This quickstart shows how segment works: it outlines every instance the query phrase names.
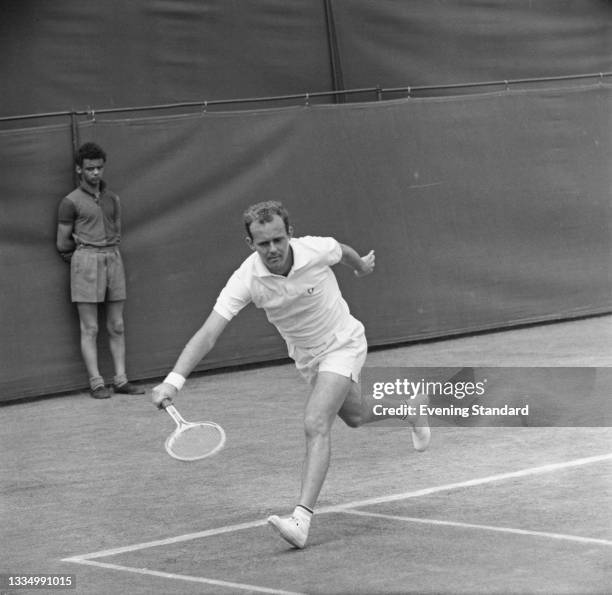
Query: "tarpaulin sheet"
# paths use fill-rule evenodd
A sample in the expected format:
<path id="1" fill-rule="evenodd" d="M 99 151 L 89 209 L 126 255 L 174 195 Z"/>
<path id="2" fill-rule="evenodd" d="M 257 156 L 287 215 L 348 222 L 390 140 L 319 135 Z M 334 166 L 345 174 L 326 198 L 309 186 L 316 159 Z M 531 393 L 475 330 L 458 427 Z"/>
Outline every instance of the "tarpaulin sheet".
<path id="1" fill-rule="evenodd" d="M 103 2 L 84 0 L 3 0 L 0 21 L 0 71 L 4 80 L 0 116 L 78 109 L 83 110 L 208 100 L 281 95 L 312 90 L 328 90 L 332 83 L 323 3 L 309 0 L 241 0 L 237 2 L 218 0 L 107 0 Z"/>
<path id="2" fill-rule="evenodd" d="M 3 78 L 0 116 L 57 111 L 113 108 L 195 101 L 257 97 L 333 90 L 325 0 L 129 0 L 52 0 L 3 0 L 0 16 L 0 72 Z M 612 2 L 605 0 L 331 0 L 338 51 L 337 66 L 347 88 L 410 86 L 605 72 L 612 70 Z"/>
<path id="3" fill-rule="evenodd" d="M 365 88 L 374 86 L 399 87 L 491 81 L 609 71 L 612 67 L 612 2 L 606 0 L 448 0 L 386 0 L 375 2 L 368 0 L 333 0 L 334 17 L 345 88 Z"/>
<path id="4" fill-rule="evenodd" d="M 370 344 L 377 345 L 610 311 L 612 304 L 610 267 L 611 87 L 599 84 L 587 87 L 505 92 L 468 96 L 120 120 L 99 119 L 81 124 L 80 139 L 98 141 L 108 150 L 107 182 L 122 198 L 124 231 L 122 247 L 128 273 L 127 335 L 129 375 L 135 379 L 159 376 L 169 371 L 181 348 L 205 319 L 228 276 L 248 254 L 240 214 L 251 202 L 281 198 L 292 213 L 296 235 L 332 235 L 363 253 L 376 249 L 376 275 L 359 280 L 340 266 L 337 271 L 341 287 L 355 315 L 365 323 Z M 3 281 L 0 308 L 3 332 L 0 385 L 3 399 L 83 387 L 87 380 L 78 347 L 78 322 L 68 294 L 68 267 L 56 255 L 54 241 L 57 202 L 71 189 L 68 128 L 5 132 L 1 134 L 2 257 Z M 231 325 L 200 369 L 286 357 L 286 348 L 261 311 L 249 306 Z M 111 373 L 107 355 L 102 365 L 106 377 Z M 101 349 L 107 340 L 101 324 Z"/>
<path id="5" fill-rule="evenodd" d="M 0 291 L 0 399 L 41 394 L 73 385 L 82 375 L 83 363 L 75 360 L 75 348 L 78 344 L 78 315 L 68 305 L 69 293 L 54 249 L 57 225 L 57 197 L 64 194 L 72 179 L 71 131 L 69 125 L 57 125 L 0 133 L 0 270 L 2 274 Z"/>

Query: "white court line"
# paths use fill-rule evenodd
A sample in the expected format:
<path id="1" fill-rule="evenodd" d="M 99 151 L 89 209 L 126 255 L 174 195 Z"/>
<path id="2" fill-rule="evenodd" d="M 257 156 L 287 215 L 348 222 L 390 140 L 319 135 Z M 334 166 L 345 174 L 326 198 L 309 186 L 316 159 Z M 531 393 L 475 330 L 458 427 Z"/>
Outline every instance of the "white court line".
<path id="1" fill-rule="evenodd" d="M 505 527 L 448 521 L 433 519 L 427 519 L 415 517 L 410 517 L 354 510 L 344 510 L 343 513 L 361 516 L 372 517 L 409 522 L 465 528 L 507 533 L 561 540 L 566 540 L 580 543 L 612 546 L 612 541 L 603 539 L 584 537 L 572 535 L 546 532 L 520 529 Z"/>
<path id="2" fill-rule="evenodd" d="M 465 481 L 426 488 L 402 493 L 355 501 L 339 505 L 324 507 L 317 510 L 317 514 L 339 512 L 370 505 L 381 504 L 417 497 L 430 494 L 500 481 L 559 470 L 608 460 L 612 460 L 612 453 L 600 455 L 558 463 L 529 468 L 514 472 L 503 473 Z M 110 556 L 160 546 L 168 545 L 262 526 L 266 524 L 266 520 L 259 520 L 240 524 L 230 525 L 218 528 L 153 541 L 145 542 L 71 557 L 61 560 L 67 562 L 77 562 Z"/>
<path id="3" fill-rule="evenodd" d="M 406 187 L 409 189 L 418 189 L 431 187 L 441 185 L 445 182 L 432 182 L 434 183 L 418 184 L 413 185 Z"/>
<path id="4" fill-rule="evenodd" d="M 524 477 L 603 461 L 612 460 L 612 453 L 600 455 L 558 463 L 529 468 L 514 472 L 503 473 L 465 481 L 438 486 L 392 495 L 378 497 L 317 509 L 317 513 L 328 512 L 338 512 L 370 505 L 380 504 L 427 495 L 439 492 L 475 486 L 504 480 Z"/>
<path id="5" fill-rule="evenodd" d="M 195 576 L 170 573 L 142 568 L 138 568 L 95 561 L 82 560 L 78 563 L 116 570 L 125 571 L 138 574 L 197 583 L 245 590 L 253 592 L 264 593 L 279 595 L 304 595 L 303 593 L 269 588 L 241 583 L 218 580 Z"/>
<path id="6" fill-rule="evenodd" d="M 251 522 L 233 525 L 152 541 L 65 558 L 63 562 L 83 564 L 181 580 L 194 581 L 219 585 L 223 584 L 254 591 L 273 593 L 284 593 L 283 591 L 265 590 L 254 586 L 237 584 L 186 575 L 171 574 L 147 569 L 141 569 L 92 561 L 99 558 L 166 545 L 258 527 L 266 524 L 265 519 Z M 324 513 L 343 512 L 369 505 L 380 504 L 422 496 L 439 492 L 457 489 L 517 478 L 595 463 L 612 459 L 612 453 L 600 455 L 524 469 L 519 471 L 492 475 L 480 478 L 391 495 L 350 502 L 340 505 L 324 507 L 317 510 L 318 514 Z"/>
<path id="7" fill-rule="evenodd" d="M 67 562 L 73 562 L 77 563 L 98 558 L 106 557 L 129 552 L 188 541 L 221 534 L 243 530 L 265 525 L 267 522 L 265 519 L 256 521 L 222 527 L 168 538 L 105 550 L 83 555 L 79 555 L 61 560 Z"/>

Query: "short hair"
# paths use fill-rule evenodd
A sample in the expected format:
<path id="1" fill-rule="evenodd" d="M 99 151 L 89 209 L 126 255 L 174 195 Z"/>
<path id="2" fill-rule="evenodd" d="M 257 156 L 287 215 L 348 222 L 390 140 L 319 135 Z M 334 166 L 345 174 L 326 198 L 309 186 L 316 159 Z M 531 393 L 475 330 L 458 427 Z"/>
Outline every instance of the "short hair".
<path id="1" fill-rule="evenodd" d="M 279 201 L 265 201 L 250 206 L 243 214 L 243 219 L 248 236 L 252 239 L 250 226 L 253 222 L 257 222 L 261 224 L 271 222 L 275 215 L 281 217 L 285 225 L 285 230 L 289 233 L 290 224 L 289 223 L 289 214 L 286 208 Z"/>
<path id="2" fill-rule="evenodd" d="M 85 159 L 93 160 L 96 159 L 102 159 L 106 163 L 106 154 L 104 150 L 97 144 L 92 142 L 87 142 L 80 146 L 75 156 L 75 163 L 80 167 L 82 166 Z"/>

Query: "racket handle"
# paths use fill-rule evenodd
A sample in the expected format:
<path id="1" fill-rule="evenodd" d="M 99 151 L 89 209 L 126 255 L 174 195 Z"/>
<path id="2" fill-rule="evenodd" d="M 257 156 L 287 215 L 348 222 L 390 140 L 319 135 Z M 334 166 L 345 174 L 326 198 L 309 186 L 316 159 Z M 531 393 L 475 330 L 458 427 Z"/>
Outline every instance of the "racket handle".
<path id="1" fill-rule="evenodd" d="M 171 404 L 172 406 L 172 400 L 169 398 L 164 398 L 159 405 L 159 408 L 162 409 L 167 409 Z"/>

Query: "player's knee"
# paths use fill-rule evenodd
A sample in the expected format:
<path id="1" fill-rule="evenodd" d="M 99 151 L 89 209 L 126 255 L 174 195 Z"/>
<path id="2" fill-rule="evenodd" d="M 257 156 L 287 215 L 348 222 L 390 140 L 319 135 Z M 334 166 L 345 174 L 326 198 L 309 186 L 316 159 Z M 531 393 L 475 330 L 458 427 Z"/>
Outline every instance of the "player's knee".
<path id="1" fill-rule="evenodd" d="M 307 438 L 310 438 L 328 434 L 331 429 L 331 422 L 324 414 L 318 413 L 307 413 L 304 418 L 304 430 Z"/>
<path id="2" fill-rule="evenodd" d="M 342 420 L 348 427 L 353 428 L 357 428 L 363 425 L 365 422 L 360 412 L 354 411 L 347 412 L 345 411 L 340 411 L 339 415 Z"/>

